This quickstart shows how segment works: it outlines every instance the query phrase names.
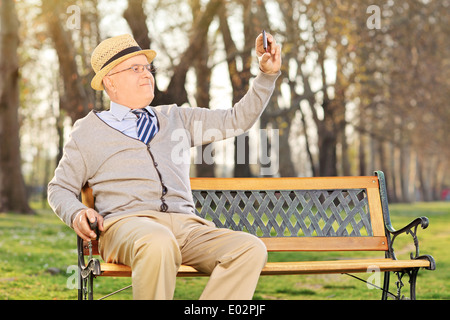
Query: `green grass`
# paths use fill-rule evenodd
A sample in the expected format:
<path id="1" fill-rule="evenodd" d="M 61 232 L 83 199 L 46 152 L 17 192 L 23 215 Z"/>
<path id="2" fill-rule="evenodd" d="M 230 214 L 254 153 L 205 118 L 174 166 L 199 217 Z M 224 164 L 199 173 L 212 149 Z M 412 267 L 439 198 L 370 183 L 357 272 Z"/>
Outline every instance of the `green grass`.
<path id="1" fill-rule="evenodd" d="M 70 267 L 76 264 L 76 245 L 74 232 L 66 226 L 48 209 L 37 209 L 37 215 L 29 216 L 0 213 L 0 300 L 10 299 L 14 300 L 43 299 L 65 300 L 77 298 L 77 290 L 68 288 L 73 282 L 74 273 Z M 450 202 L 435 202 L 433 203 L 395 204 L 390 206 L 392 224 L 398 230 L 418 216 L 427 216 L 431 222 L 427 230 L 418 230 L 421 254 L 432 254 L 438 266 L 435 271 L 421 270 L 417 282 L 417 299 L 450 299 L 450 256 L 447 251 L 450 244 Z M 345 275 L 304 275 L 302 276 L 263 276 L 260 280 L 254 298 L 267 300 L 272 299 L 380 299 L 381 291 L 368 289 L 365 284 Z M 359 257 L 375 257 L 374 253 L 344 253 L 270 253 L 269 261 L 336 259 Z M 178 278 L 175 299 L 198 299 L 208 279 L 204 278 Z M 131 283 L 129 278 L 98 278 L 95 282 L 95 299 Z M 413 249 L 411 236 L 405 235 L 396 240 L 395 247 L 398 257 L 408 259 L 410 253 Z M 132 299 L 131 290 L 115 295 L 114 299 Z M 392 277 L 390 290 L 394 293 L 396 279 Z M 404 294 L 408 293 L 407 278 L 405 282 Z M 369 274 L 360 274 L 361 277 L 368 278 Z"/>

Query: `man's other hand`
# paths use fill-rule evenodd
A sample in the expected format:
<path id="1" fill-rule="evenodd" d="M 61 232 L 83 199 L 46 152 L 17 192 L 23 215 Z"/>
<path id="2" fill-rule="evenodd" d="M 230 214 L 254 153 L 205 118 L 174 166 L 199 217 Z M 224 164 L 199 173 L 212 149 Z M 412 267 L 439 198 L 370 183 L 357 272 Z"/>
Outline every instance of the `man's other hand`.
<path id="1" fill-rule="evenodd" d="M 95 240 L 97 237 L 95 231 L 90 228 L 89 223 L 94 223 L 97 218 L 97 223 L 99 231 L 103 231 L 103 217 L 97 212 L 93 209 L 87 209 L 79 212 L 73 221 L 72 226 L 74 230 L 82 239 L 86 241 Z"/>

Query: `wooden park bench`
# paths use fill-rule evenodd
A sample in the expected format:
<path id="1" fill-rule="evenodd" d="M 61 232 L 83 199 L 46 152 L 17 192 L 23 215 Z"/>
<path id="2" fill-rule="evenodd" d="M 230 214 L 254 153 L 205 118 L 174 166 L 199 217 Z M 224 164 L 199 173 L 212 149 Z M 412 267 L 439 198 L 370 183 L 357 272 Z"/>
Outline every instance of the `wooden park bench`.
<path id="1" fill-rule="evenodd" d="M 374 259 L 363 258 L 328 261 L 268 262 L 261 275 L 324 274 L 347 274 L 371 272 L 377 270 L 384 273 L 384 280 L 382 289 L 382 299 L 392 298 L 399 299 L 405 298 L 401 293 L 403 284 L 402 279 L 405 274 L 409 275 L 410 289 L 410 298 L 415 299 L 416 278 L 419 268 L 435 270 L 435 261 L 431 255 L 419 255 L 419 243 L 416 233 L 419 225 L 424 230 L 428 225 L 428 218 L 422 217 L 418 218 L 399 230 L 395 230 L 391 224 L 383 172 L 377 171 L 374 176 L 352 177 L 276 178 L 191 178 L 191 187 L 197 215 L 213 221 L 217 227 L 249 232 L 261 238 L 269 252 L 286 251 L 379 251 L 382 258 Z M 97 241 L 84 242 L 78 237 L 79 287 L 79 299 L 93 299 L 93 281 L 95 277 L 131 277 L 131 267 L 109 263 L 102 263 L 94 256 L 98 254 Z M 393 247 L 396 237 L 401 234 L 410 234 L 416 251 L 410 255 L 410 259 L 398 260 Z M 177 276 L 184 277 L 208 276 L 191 267 L 182 265 Z M 88 206 L 94 209 L 94 201 L 90 188 L 84 188 L 81 200 Z M 398 276 L 396 293 L 389 293 L 389 285 L 391 271 Z M 87 255 L 90 259 L 85 263 Z"/>

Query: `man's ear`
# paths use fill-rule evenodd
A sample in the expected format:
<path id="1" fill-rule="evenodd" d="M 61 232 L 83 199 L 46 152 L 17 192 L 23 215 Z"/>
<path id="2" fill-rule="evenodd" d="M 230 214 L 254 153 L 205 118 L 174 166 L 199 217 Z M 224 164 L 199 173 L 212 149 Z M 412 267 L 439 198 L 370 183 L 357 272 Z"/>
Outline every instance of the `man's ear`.
<path id="1" fill-rule="evenodd" d="M 102 81 L 103 81 L 103 85 L 107 93 L 114 93 L 116 90 L 114 83 L 109 77 L 105 76 Z"/>

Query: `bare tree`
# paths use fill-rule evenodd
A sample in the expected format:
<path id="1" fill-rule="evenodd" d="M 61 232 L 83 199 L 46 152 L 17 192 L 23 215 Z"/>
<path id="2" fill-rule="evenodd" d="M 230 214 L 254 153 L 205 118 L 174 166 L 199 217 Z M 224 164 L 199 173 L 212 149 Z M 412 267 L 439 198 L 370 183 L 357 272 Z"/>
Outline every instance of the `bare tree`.
<path id="1" fill-rule="evenodd" d="M 15 1 L 11 0 L 5 0 L 1 2 L 0 11 L 0 212 L 9 211 L 28 214 L 33 213 L 28 204 L 27 195 L 21 169 L 21 164 L 18 111 L 19 107 L 19 64 L 17 51 L 19 44 L 19 38 L 18 33 L 19 23 L 15 6 Z"/>
<path id="2" fill-rule="evenodd" d="M 77 53 L 71 34 L 64 28 L 65 24 L 65 20 L 61 20 L 61 16 L 65 14 L 68 6 L 56 0 L 47 0 L 42 2 L 42 13 L 47 24 L 48 33 L 54 44 L 58 57 L 60 74 L 63 85 L 60 95 L 60 108 L 66 112 L 73 122 L 80 118 L 84 117 L 88 112 L 94 108 L 94 102 L 95 98 L 93 90 L 90 87 L 90 80 L 93 74 L 83 75 L 79 70 L 76 59 Z"/>
<path id="3" fill-rule="evenodd" d="M 228 71 L 232 88 L 232 102 L 233 104 L 239 101 L 249 89 L 249 83 L 252 76 L 250 69 L 252 64 L 252 50 L 254 46 L 255 36 L 260 32 L 259 27 L 255 22 L 255 16 L 252 11 L 252 1 L 241 0 L 243 1 L 229 2 L 219 13 L 220 29 L 224 43 L 227 58 Z M 235 139 L 235 153 L 234 157 L 235 161 L 234 174 L 235 177 L 246 177 L 251 176 L 249 161 L 249 152 L 248 133 Z M 239 50 L 232 36 L 228 20 L 230 13 L 230 7 L 237 4 L 242 8 L 242 18 L 244 30 L 244 39 L 243 48 Z M 237 139 L 244 139 L 244 143 L 240 146 Z M 243 153 L 244 159 L 241 158 Z"/>

